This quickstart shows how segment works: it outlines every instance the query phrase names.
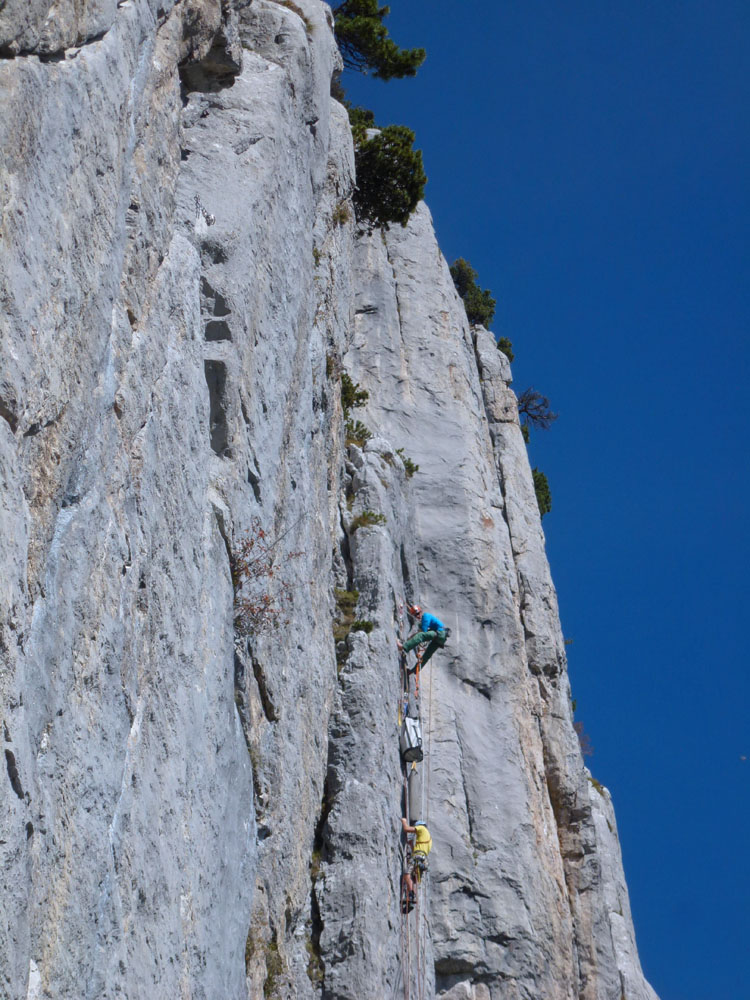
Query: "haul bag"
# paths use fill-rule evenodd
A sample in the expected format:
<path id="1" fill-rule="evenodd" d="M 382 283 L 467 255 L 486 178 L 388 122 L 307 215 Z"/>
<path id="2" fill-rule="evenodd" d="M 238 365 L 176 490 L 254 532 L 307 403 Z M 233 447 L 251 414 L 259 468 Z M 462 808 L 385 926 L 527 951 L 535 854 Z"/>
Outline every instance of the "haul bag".
<path id="1" fill-rule="evenodd" d="M 400 748 L 403 759 L 408 762 L 417 761 L 422 761 L 423 757 L 421 726 L 419 720 L 407 716 L 403 721 L 400 738 Z"/>

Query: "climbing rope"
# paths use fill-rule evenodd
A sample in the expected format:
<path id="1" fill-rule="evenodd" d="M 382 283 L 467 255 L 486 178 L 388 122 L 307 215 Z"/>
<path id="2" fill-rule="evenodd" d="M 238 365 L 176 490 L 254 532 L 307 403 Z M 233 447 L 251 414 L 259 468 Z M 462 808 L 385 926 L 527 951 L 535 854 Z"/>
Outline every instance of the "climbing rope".
<path id="1" fill-rule="evenodd" d="M 415 906 L 416 930 L 416 982 L 417 996 L 418 1000 L 422 1000 L 422 958 L 420 946 L 420 911 L 419 898 L 420 894 L 418 890 L 416 893 Z"/>
<path id="2" fill-rule="evenodd" d="M 433 666 L 429 676 L 428 685 L 428 723 L 426 737 L 425 741 L 427 762 L 426 767 L 425 798 L 427 807 L 423 802 L 423 810 L 429 830 L 430 818 L 430 788 L 431 766 L 431 743 L 432 721 L 432 692 L 433 686 L 432 679 L 435 667 Z"/>
<path id="3" fill-rule="evenodd" d="M 404 991 L 404 1000 L 411 1000 L 413 988 L 416 1000 L 424 1000 L 427 974 L 427 924 L 422 895 L 424 889 L 421 866 L 412 866 L 413 846 L 408 835 L 402 852 L 400 904 L 401 912 L 401 969 Z M 415 650 L 416 660 L 413 698 L 411 690 L 411 677 L 408 667 L 408 655 L 402 652 L 400 661 L 403 681 L 403 689 L 399 697 L 398 716 L 399 730 L 407 717 L 416 717 L 422 725 L 422 712 L 420 682 L 424 644 L 420 644 Z M 421 800 L 418 804 L 420 817 L 426 816 L 429 825 L 431 759 L 430 748 L 432 722 L 432 670 L 429 679 L 429 720 L 427 734 L 427 773 L 426 782 L 420 782 Z M 411 772 L 417 769 L 417 761 L 408 762 L 402 759 L 404 810 L 407 822 L 411 824 L 413 812 L 410 801 L 409 780 Z M 399 640 L 404 643 L 404 602 L 399 600 L 397 613 Z M 413 934 L 410 921 L 411 894 L 406 888 L 405 877 L 408 873 L 413 886 L 415 919 Z M 414 954 L 416 969 L 412 963 L 412 950 Z M 412 935 L 415 939 L 412 949 Z"/>
<path id="4" fill-rule="evenodd" d="M 408 908 L 409 896 L 404 876 L 408 870 L 409 866 L 408 837 L 402 854 L 401 890 L 400 888 L 402 920 L 402 938 L 401 942 L 402 952 L 402 975 L 404 986 L 404 1000 L 409 1000 L 410 994 L 410 953 L 409 930 L 409 915 Z M 408 820 L 409 810 L 408 776 L 406 768 L 403 769 L 403 789 L 405 814 Z"/>
<path id="5" fill-rule="evenodd" d="M 400 892 L 401 924 L 401 974 L 403 983 L 405 1000 L 409 1000 L 409 988 L 407 972 L 406 939 L 406 924 L 408 917 L 408 913 L 406 909 L 408 901 L 408 895 L 406 891 L 403 875 L 404 871 L 404 858 L 402 853 L 402 874 Z"/>
<path id="6" fill-rule="evenodd" d="M 408 836 L 401 852 L 401 880 L 399 890 L 399 905 L 401 913 L 401 971 L 404 993 L 404 1000 L 410 1000 L 411 984 L 409 918 L 409 894 L 404 877 L 409 870 L 409 847 Z M 398 696 L 398 724 L 400 733 L 403 722 L 409 711 L 409 680 L 406 654 L 402 651 L 400 655 L 402 686 Z M 402 760 L 403 790 L 403 806 L 407 821 L 410 817 L 410 810 L 408 780 L 408 769 L 406 762 Z M 397 609 L 398 635 L 400 642 L 404 642 L 404 600 L 399 600 Z"/>
<path id="7" fill-rule="evenodd" d="M 415 696 L 419 706 L 420 692 L 420 684 L 419 686 L 422 660 L 422 645 L 420 644 L 416 649 L 416 658 L 415 681 Z"/>
<path id="8" fill-rule="evenodd" d="M 433 691 L 433 681 L 434 665 L 429 674 L 428 683 L 428 709 L 427 730 L 423 737 L 425 743 L 426 765 L 426 776 L 423 786 L 422 814 L 429 830 L 431 821 L 431 812 L 430 808 L 431 800 L 430 788 L 431 772 L 431 746 Z M 422 989 L 424 989 L 426 972 L 427 934 L 427 880 L 423 883 L 420 876 L 418 899 L 421 907 L 422 919 L 417 918 L 417 933 L 422 935 L 421 951 L 424 967 L 422 975 Z M 423 1000 L 421 993 L 418 1000 Z"/>

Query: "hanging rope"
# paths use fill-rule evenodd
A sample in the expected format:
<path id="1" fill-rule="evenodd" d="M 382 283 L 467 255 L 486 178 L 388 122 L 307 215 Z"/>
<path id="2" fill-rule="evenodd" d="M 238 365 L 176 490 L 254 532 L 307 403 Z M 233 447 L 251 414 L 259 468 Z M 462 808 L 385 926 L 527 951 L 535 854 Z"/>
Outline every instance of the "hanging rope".
<path id="1" fill-rule="evenodd" d="M 417 932 L 421 939 L 420 950 L 421 959 L 420 966 L 419 1000 L 424 1000 L 424 994 L 426 982 L 426 912 L 424 908 L 424 887 L 420 888 L 418 905 L 421 907 L 417 917 Z"/>
<path id="2" fill-rule="evenodd" d="M 402 854 L 402 875 L 400 891 L 401 923 L 401 974 L 403 983 L 405 1000 L 409 1000 L 409 986 L 407 969 L 408 963 L 406 949 L 406 926 L 408 918 L 408 912 L 406 912 L 407 898 L 403 876 L 404 864 Z"/>
<path id="3" fill-rule="evenodd" d="M 408 838 L 401 852 L 401 882 L 399 890 L 399 905 L 401 913 L 401 973 L 405 1000 L 410 1000 L 411 992 L 411 949 L 409 921 L 409 894 L 404 876 L 409 870 L 409 845 Z M 398 715 L 399 734 L 404 720 L 409 712 L 409 678 L 407 660 L 407 655 L 402 651 L 400 655 L 402 686 L 399 692 Z M 408 765 L 402 759 L 403 793 L 403 801 L 404 813 L 408 821 L 410 817 L 410 809 L 408 775 Z M 404 642 L 404 600 L 399 600 L 397 612 L 399 642 Z"/>
<path id="4" fill-rule="evenodd" d="M 417 965 L 416 974 L 416 987 L 418 1000 L 422 1000 L 422 958 L 420 944 L 420 911 L 419 900 L 420 894 L 417 890 L 415 904 L 416 928 L 416 961 Z"/>
<path id="5" fill-rule="evenodd" d="M 416 1000 L 424 1000 L 427 974 L 427 927 L 424 891 L 421 867 L 412 865 L 412 844 L 407 834 L 402 856 L 400 903 L 401 913 L 401 969 L 404 991 L 404 1000 L 411 1000 L 414 987 Z M 403 689 L 399 697 L 398 718 L 400 728 L 407 717 L 416 717 L 422 725 L 420 678 L 424 645 L 420 644 L 415 650 L 416 656 L 413 697 L 411 690 L 411 676 L 408 666 L 408 655 L 402 651 L 401 662 Z M 432 671 L 429 680 L 429 719 L 426 737 L 426 746 L 428 758 L 426 782 L 420 782 L 421 799 L 419 813 L 420 817 L 426 816 L 429 825 L 431 763 L 429 759 L 432 723 Z M 418 763 L 402 760 L 403 790 L 404 809 L 407 823 L 411 824 L 413 812 L 410 800 L 409 779 L 411 772 L 416 772 Z M 397 610 L 399 638 L 403 644 L 404 638 L 404 604 L 400 601 Z M 414 944 L 416 968 L 412 966 L 412 935 L 410 912 L 412 906 L 415 912 L 414 930 L 415 936 Z M 412 891 L 406 889 L 405 875 L 410 875 Z"/>
<path id="6" fill-rule="evenodd" d="M 428 687 L 428 723 L 426 737 L 425 741 L 427 762 L 426 769 L 426 790 L 425 794 L 426 804 L 424 811 L 426 817 L 426 821 L 429 829 L 430 817 L 430 788 L 431 766 L 431 743 L 432 721 L 432 692 L 433 686 L 432 679 L 435 667 L 433 666 L 429 676 Z"/>
<path id="7" fill-rule="evenodd" d="M 410 900 L 407 892 L 406 934 L 406 998 L 409 1000 L 411 993 L 412 972 L 411 967 L 411 960 L 410 919 L 409 906 Z M 409 854 L 407 851 L 406 858 L 406 866 L 408 871 L 409 863 Z"/>

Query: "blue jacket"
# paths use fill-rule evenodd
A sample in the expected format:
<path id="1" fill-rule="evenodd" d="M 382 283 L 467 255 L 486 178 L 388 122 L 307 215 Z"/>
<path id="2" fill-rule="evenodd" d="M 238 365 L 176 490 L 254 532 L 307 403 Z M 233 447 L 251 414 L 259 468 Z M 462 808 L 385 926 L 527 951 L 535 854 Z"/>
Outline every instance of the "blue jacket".
<path id="1" fill-rule="evenodd" d="M 420 626 L 421 632 L 432 631 L 445 631 L 446 627 L 436 616 L 426 612 L 422 616 Z"/>

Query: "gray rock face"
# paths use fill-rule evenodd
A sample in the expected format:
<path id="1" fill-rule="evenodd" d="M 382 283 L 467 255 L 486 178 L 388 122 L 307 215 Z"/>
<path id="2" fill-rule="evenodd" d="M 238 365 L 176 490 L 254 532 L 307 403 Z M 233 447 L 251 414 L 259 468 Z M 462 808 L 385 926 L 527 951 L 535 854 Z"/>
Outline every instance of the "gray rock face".
<path id="1" fill-rule="evenodd" d="M 557 610 L 507 363 L 486 331 L 469 329 L 423 205 L 407 228 L 356 238 L 350 212 L 354 157 L 346 111 L 329 97 L 331 75 L 340 69 L 329 8 L 315 0 L 8 2 L 0 9 L 0 534 L 0 689 L 5 760 L 0 817 L 0 996 L 9 998 L 312 997 L 374 999 L 404 993 L 472 998 L 555 997 L 654 1000 L 638 963 L 611 803 L 584 770 L 574 732 Z M 436 839 L 418 913 L 400 914 L 404 774 L 398 748 L 401 684 L 395 640 L 401 603 L 417 596 L 450 624 L 454 635 L 421 676 L 420 706 L 427 754 L 410 786 Z M 347 441 L 339 385 L 344 368 L 371 393 L 361 417 L 375 435 L 361 446 Z M 265 610 L 277 627 L 236 627 L 236 600 L 245 598 Z M 269 552 L 244 576 L 237 558 L 244 543 Z M 410 479 L 398 449 L 421 465 Z"/>
<path id="2" fill-rule="evenodd" d="M 520 429 L 507 359 L 496 350 L 493 337 L 482 329 L 470 330 L 433 234 L 429 213 L 422 205 L 406 228 L 359 240 L 355 258 L 355 332 L 347 362 L 370 395 L 363 420 L 404 450 L 420 465 L 412 487 L 422 603 L 450 625 L 453 638 L 429 666 L 435 706 L 428 732 L 431 789 L 426 810 L 436 841 L 429 910 L 437 988 L 449 996 L 534 997 L 637 997 L 650 995 L 639 970 L 626 978 L 617 972 L 633 951 L 631 926 L 628 947 L 615 942 L 601 869 L 596 825 L 571 714 L 563 644 L 530 470 Z"/>
<path id="3" fill-rule="evenodd" d="M 0 11 L 0 43 L 5 55 L 14 56 L 20 52 L 34 52 L 44 55 L 55 53 L 72 46 L 86 44 L 91 38 L 103 35 L 111 28 L 118 5 L 117 0 L 91 0 L 83 4 L 68 0 L 8 0 Z"/>

